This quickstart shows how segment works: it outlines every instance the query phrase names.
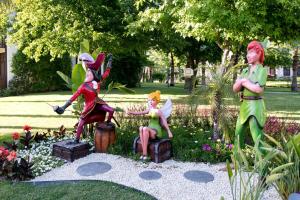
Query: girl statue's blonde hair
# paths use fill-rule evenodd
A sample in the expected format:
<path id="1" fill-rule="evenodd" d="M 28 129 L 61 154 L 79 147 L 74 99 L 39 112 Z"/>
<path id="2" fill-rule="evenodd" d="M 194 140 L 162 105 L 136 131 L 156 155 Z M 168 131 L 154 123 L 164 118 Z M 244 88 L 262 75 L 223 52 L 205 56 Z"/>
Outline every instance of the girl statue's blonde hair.
<path id="1" fill-rule="evenodd" d="M 160 101 L 160 96 L 161 92 L 158 90 L 156 90 L 156 91 L 149 94 L 148 96 L 149 98 L 155 100 L 158 104 Z"/>

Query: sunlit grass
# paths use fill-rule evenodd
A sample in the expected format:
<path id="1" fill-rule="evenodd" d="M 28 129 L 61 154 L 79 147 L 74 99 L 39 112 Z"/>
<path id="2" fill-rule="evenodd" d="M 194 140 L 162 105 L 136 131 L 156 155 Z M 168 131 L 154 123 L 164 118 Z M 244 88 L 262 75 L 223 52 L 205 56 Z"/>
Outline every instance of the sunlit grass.
<path id="1" fill-rule="evenodd" d="M 63 124 L 70 129 L 71 129 L 78 119 L 71 114 L 72 107 L 69 107 L 63 115 L 57 115 L 47 103 L 54 105 L 63 105 L 65 101 L 71 97 L 71 92 L 66 91 L 60 92 L 55 92 L 32 94 L 21 96 L 16 96 L 0 98 L 0 134 L 10 133 L 14 131 L 21 131 L 23 125 L 27 124 L 33 127 L 35 130 L 51 128 L 53 129 L 58 127 Z M 161 92 L 161 106 L 167 98 L 171 98 L 174 103 L 173 105 L 186 103 L 187 98 L 189 95 L 183 88 L 183 84 L 180 84 L 175 87 L 167 87 L 165 84 L 149 83 L 140 88 L 135 88 L 136 94 L 131 95 L 122 93 L 116 90 L 115 90 L 110 94 L 106 94 L 104 98 L 112 107 L 120 107 L 124 109 L 138 105 L 147 106 L 146 101 L 149 93 L 159 89 Z M 269 115 L 274 115 L 291 120 L 295 119 L 300 122 L 300 93 L 289 92 L 288 88 L 267 88 L 264 95 L 266 105 Z M 226 104 L 238 106 L 240 102 L 233 101 L 233 98 L 226 98 L 225 100 Z M 201 106 L 208 107 L 204 98 L 200 98 L 198 102 Z M 106 91 L 102 90 L 99 95 L 101 98 Z"/>

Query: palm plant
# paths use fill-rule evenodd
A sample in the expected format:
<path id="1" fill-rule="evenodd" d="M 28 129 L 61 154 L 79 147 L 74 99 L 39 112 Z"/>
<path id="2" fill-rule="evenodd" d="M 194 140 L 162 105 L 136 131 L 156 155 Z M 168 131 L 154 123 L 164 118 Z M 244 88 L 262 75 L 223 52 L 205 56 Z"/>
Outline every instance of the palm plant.
<path id="1" fill-rule="evenodd" d="M 254 147 L 252 147 L 255 154 L 254 162 L 253 166 L 250 164 L 241 148 L 237 144 L 237 153 L 232 156 L 232 162 L 234 165 L 234 171 L 232 170 L 229 162 L 227 160 L 227 167 L 231 188 L 231 192 L 234 200 L 236 199 L 247 200 L 257 200 L 261 198 L 268 186 L 273 185 L 283 200 L 287 199 L 291 193 L 298 192 L 300 191 L 300 135 L 295 135 L 287 140 L 282 134 L 282 139 L 280 142 L 267 135 L 266 136 L 270 144 L 261 140 L 256 142 Z M 252 170 L 249 172 L 244 172 L 248 170 Z M 262 145 L 259 147 L 259 142 Z"/>
<path id="2" fill-rule="evenodd" d="M 210 67 L 211 78 L 210 83 L 208 87 L 201 87 L 199 93 L 200 91 L 201 96 L 207 99 L 210 105 L 212 113 L 213 133 L 213 139 L 217 140 L 222 136 L 224 140 L 229 141 L 233 139 L 232 123 L 233 119 L 233 115 L 229 108 L 225 103 L 225 97 L 235 97 L 232 99 L 236 100 L 237 95 L 234 95 L 230 84 L 232 77 L 231 75 L 238 69 L 242 66 L 245 66 L 242 64 L 238 64 L 228 69 L 230 70 L 225 71 L 225 67 L 214 66 Z"/>
<path id="3" fill-rule="evenodd" d="M 234 200 L 260 200 L 267 188 L 266 179 L 271 180 L 266 172 L 267 168 L 267 165 L 270 161 L 278 152 L 274 149 L 268 152 L 267 154 L 263 155 L 259 148 L 259 140 L 257 140 L 254 147 L 255 156 L 254 160 L 254 164 L 255 165 L 251 166 L 246 158 L 246 156 L 238 144 L 233 148 L 237 148 L 236 153 L 232 157 L 232 162 L 234 166 L 234 172 L 230 165 L 229 161 L 227 161 L 227 168 L 231 189 L 231 193 Z"/>
<path id="4" fill-rule="evenodd" d="M 287 139 L 282 133 L 282 138 L 279 142 L 272 137 L 267 135 L 266 136 L 274 147 L 267 143 L 263 143 L 264 148 L 266 152 L 268 152 L 276 150 L 276 156 L 272 158 L 268 164 L 268 168 L 270 168 L 270 175 L 267 179 L 267 183 L 273 183 L 273 184 L 280 195 L 282 199 L 288 199 L 289 195 L 294 192 L 300 192 L 300 134 L 296 135 Z"/>

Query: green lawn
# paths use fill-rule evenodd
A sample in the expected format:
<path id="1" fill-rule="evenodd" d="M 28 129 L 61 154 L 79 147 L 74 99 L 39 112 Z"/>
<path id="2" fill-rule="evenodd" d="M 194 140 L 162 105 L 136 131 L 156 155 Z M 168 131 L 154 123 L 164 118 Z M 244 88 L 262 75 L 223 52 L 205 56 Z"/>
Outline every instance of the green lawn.
<path id="1" fill-rule="evenodd" d="M 276 87 L 285 88 L 290 91 L 291 84 L 291 80 L 285 79 L 287 80 L 280 80 L 272 81 L 268 81 L 266 85 L 268 86 L 266 87 Z M 298 86 L 300 82 L 300 77 L 297 78 Z"/>
<path id="2" fill-rule="evenodd" d="M 102 199 L 105 200 L 113 200 L 117 199 L 124 200 L 142 200 L 155 199 L 155 198 L 145 193 L 140 192 L 134 189 L 123 186 L 109 182 L 103 181 L 86 181 L 69 183 L 65 183 L 40 186 L 35 186 L 31 184 L 27 183 L 10 183 L 3 180 L 0 184 L 0 194 L 1 200 L 17 200 L 15 199 L 32 200 L 42 199 L 45 200 L 53 200 L 51 199 L 59 200 L 63 199 L 98 200 Z"/>
<path id="3" fill-rule="evenodd" d="M 27 124 L 33 127 L 33 132 L 50 128 L 54 129 L 63 124 L 70 130 L 77 121 L 70 111 L 67 111 L 62 115 L 57 115 L 47 103 L 54 105 L 63 105 L 65 101 L 71 97 L 71 92 L 51 92 L 49 93 L 30 94 L 22 96 L 16 96 L 0 98 L 0 136 L 15 131 L 21 132 L 23 125 Z M 140 88 L 136 88 L 136 94 L 133 95 L 123 94 L 116 90 L 115 90 L 110 94 L 106 95 L 104 99 L 112 106 L 118 106 L 122 108 L 139 104 L 142 105 L 146 105 L 147 94 L 152 91 L 156 90 L 160 90 L 162 94 L 162 102 L 169 97 L 173 100 L 174 104 L 180 103 L 184 103 L 188 94 L 183 88 L 183 84 L 179 84 L 174 87 L 168 87 L 164 84 L 151 83 L 153 84 L 145 84 Z M 265 98 L 268 114 L 276 115 L 284 118 L 300 120 L 300 93 L 293 93 L 288 91 L 287 88 L 267 88 L 265 92 Z M 206 106 L 204 102 L 200 98 L 200 104 Z M 101 91 L 102 95 L 106 91 Z M 236 101 L 235 105 L 239 105 Z"/>

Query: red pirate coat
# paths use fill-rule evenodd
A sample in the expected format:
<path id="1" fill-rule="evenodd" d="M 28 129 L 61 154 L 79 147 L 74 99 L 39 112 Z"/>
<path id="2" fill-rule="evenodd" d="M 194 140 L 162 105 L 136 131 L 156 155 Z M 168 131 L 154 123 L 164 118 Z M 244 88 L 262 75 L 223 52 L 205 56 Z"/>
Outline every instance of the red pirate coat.
<path id="1" fill-rule="evenodd" d="M 85 118 L 89 113 L 91 113 L 96 105 L 97 104 L 106 104 L 106 102 L 99 98 L 97 90 L 93 88 L 93 83 L 91 82 L 84 82 L 77 90 L 73 95 L 70 100 L 70 102 L 72 102 L 78 98 L 78 96 L 83 95 L 85 102 L 84 104 L 84 108 L 81 114 L 81 118 Z M 109 69 L 108 67 L 102 76 L 102 80 L 106 79 L 109 75 L 110 71 L 110 67 Z M 98 88 L 100 88 L 100 84 L 98 84 Z"/>

